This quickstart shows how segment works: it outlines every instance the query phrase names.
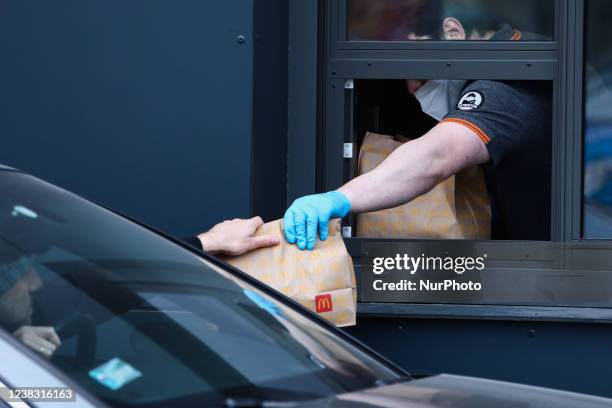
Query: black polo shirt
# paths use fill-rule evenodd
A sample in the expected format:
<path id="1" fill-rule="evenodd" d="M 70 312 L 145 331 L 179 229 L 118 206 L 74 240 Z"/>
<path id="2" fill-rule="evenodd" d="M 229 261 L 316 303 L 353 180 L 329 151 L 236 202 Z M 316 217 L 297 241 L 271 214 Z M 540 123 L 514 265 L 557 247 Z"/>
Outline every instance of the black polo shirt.
<path id="1" fill-rule="evenodd" d="M 551 193 L 552 119 L 552 84 L 548 81 L 504 81 L 478 80 L 468 82 L 457 102 L 456 107 L 443 121 L 456 123 L 468 127 L 485 143 L 492 161 L 485 167 L 489 190 L 493 200 L 493 238 L 513 240 L 550 240 Z M 507 39 L 527 39 L 523 34 L 506 26 L 492 38 L 492 40 Z"/>

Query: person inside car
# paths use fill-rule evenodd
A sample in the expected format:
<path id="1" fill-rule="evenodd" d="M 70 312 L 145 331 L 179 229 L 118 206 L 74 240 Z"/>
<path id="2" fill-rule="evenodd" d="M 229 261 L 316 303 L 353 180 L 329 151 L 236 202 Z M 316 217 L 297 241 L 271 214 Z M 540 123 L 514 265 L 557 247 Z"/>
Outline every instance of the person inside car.
<path id="1" fill-rule="evenodd" d="M 26 345 L 47 358 L 51 358 L 61 344 L 60 338 L 54 327 L 33 324 L 34 304 L 32 295 L 44 285 L 36 269 L 36 262 L 32 257 L 23 256 L 15 260 L 0 265 L 0 326 L 10 332 Z M 264 223 L 260 216 L 249 219 L 237 219 L 225 221 L 217 225 L 210 230 L 188 240 L 193 245 L 211 254 L 218 254 L 239 255 L 249 251 L 278 244 L 278 238 L 270 236 L 254 236 L 256 229 Z"/>
<path id="2" fill-rule="evenodd" d="M 9 264 L 0 265 L 0 325 L 29 347 L 44 356 L 50 358 L 61 344 L 61 340 L 53 327 L 39 326 L 32 325 L 33 304 L 32 294 L 42 287 L 42 282 L 30 257 L 23 257 Z"/>

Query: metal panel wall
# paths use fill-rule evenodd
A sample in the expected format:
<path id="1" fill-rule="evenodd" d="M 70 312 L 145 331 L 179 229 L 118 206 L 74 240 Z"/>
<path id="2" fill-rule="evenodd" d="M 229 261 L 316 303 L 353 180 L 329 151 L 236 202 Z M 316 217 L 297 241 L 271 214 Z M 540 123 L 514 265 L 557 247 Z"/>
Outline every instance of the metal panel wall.
<path id="1" fill-rule="evenodd" d="M 317 165 L 316 161 L 317 143 L 317 121 L 318 59 L 319 46 L 318 41 L 318 1 L 289 0 L 289 62 L 288 155 L 288 203 L 301 196 L 314 193 L 316 189 Z"/>
<path id="2" fill-rule="evenodd" d="M 25 170 L 180 237 L 197 232 L 224 218 L 251 215 L 251 144 L 253 89 L 253 0 L 229 0 L 221 2 L 204 2 L 196 0 L 99 1 L 67 0 L 44 2 L 26 0 L 2 3 L 0 17 L 0 135 L 2 142 L 0 162 Z"/>
<path id="3" fill-rule="evenodd" d="M 361 316 L 357 326 L 346 330 L 353 335 L 416 376 L 440 373 L 448 373 L 481 377 L 502 380 L 611 397 L 612 393 L 607 379 L 612 373 L 612 359 L 608 350 L 612 335 L 609 324 L 556 322 L 549 322 L 538 319 L 518 321 L 482 320 L 468 319 L 420 318 L 406 314 L 405 318 L 369 318 Z M 498 317 L 507 310 L 507 306 L 495 311 Z"/>
<path id="4" fill-rule="evenodd" d="M 268 221 L 282 217 L 287 206 L 287 114 L 288 104 L 287 100 L 288 62 L 288 5 L 286 0 L 255 1 L 254 30 L 255 34 L 254 53 L 253 153 L 252 155 L 253 165 L 252 169 L 253 203 L 252 213 Z"/>

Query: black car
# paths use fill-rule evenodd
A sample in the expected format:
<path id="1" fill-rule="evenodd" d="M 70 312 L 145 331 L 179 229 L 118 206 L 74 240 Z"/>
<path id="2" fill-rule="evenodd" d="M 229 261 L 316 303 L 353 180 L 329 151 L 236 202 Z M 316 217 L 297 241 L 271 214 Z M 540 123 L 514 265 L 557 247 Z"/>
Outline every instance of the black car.
<path id="1" fill-rule="evenodd" d="M 221 261 L 32 176 L 5 167 L 0 169 L 0 353 L 4 357 L 0 369 L 1 396 L 35 406 L 62 398 L 71 403 L 49 402 L 50 406 L 185 407 L 222 406 L 247 407 L 265 406 L 386 407 L 428 406 L 433 407 L 612 407 L 612 400 L 501 382 L 446 375 L 416 379 L 299 305 Z M 8 389 L 22 392 L 8 395 Z M 49 333 L 59 336 L 56 342 Z"/>

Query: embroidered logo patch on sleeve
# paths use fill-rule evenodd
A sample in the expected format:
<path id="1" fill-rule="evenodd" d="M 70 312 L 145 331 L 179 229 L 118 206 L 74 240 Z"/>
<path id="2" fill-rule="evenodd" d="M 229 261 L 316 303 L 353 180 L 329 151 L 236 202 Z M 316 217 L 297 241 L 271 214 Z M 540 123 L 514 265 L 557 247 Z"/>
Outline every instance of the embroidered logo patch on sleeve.
<path id="1" fill-rule="evenodd" d="M 484 102 L 484 98 L 483 94 L 477 91 L 470 91 L 461 97 L 458 103 L 457 108 L 459 110 L 466 111 L 470 111 L 475 110 L 481 107 Z"/>

